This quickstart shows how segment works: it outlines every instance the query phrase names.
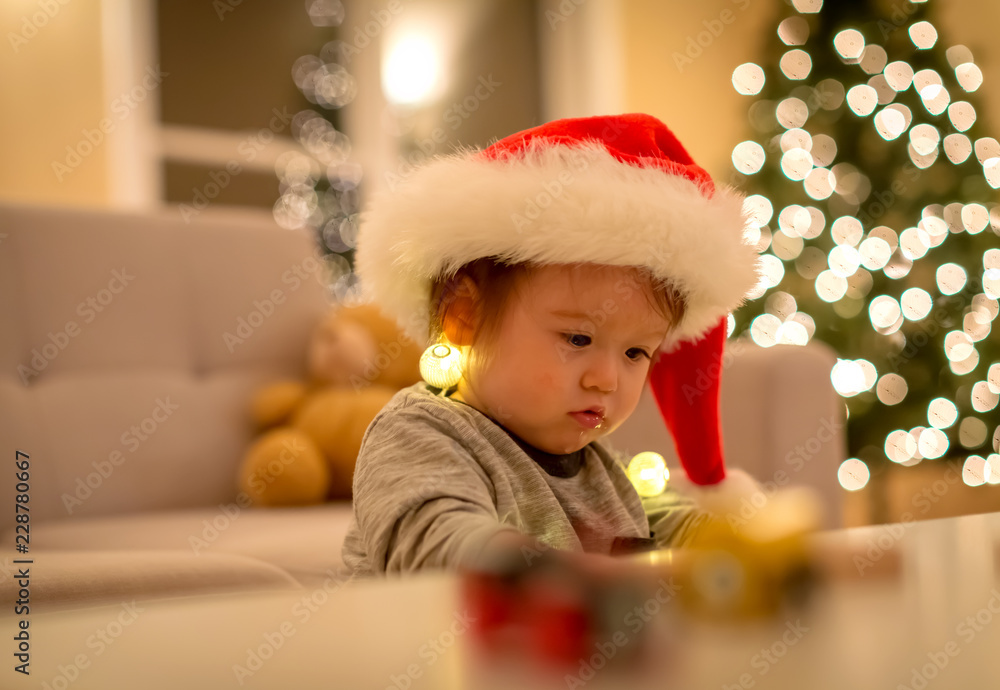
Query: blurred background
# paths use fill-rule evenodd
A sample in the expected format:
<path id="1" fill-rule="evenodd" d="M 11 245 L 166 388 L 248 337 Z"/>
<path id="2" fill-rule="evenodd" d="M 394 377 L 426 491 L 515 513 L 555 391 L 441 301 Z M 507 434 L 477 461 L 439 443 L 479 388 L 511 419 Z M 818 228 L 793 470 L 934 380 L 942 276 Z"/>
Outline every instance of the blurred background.
<path id="1" fill-rule="evenodd" d="M 331 292 L 347 303 L 357 295 L 351 265 L 359 212 L 370 193 L 399 184 L 426 157 L 476 146 L 554 118 L 635 111 L 661 117 L 714 179 L 745 190 L 757 227 L 750 229 L 769 270 L 751 302 L 731 319 L 732 335 L 765 347 L 822 340 L 841 357 L 830 377 L 844 401 L 850 456 L 839 470 L 850 524 L 896 520 L 906 511 L 925 517 L 1000 509 L 1000 368 L 996 337 L 990 335 L 1000 293 L 1000 146 L 994 137 L 1000 129 L 1000 3 L 989 0 L 716 0 L 697 2 L 638 0 L 303 0 L 288 2 L 160 0 L 5 0 L 0 6 L 3 33 L 0 198 L 12 202 L 128 209 L 167 209 L 189 219 L 204 213 L 263 213 L 285 228 L 313 227 L 332 270 Z"/>

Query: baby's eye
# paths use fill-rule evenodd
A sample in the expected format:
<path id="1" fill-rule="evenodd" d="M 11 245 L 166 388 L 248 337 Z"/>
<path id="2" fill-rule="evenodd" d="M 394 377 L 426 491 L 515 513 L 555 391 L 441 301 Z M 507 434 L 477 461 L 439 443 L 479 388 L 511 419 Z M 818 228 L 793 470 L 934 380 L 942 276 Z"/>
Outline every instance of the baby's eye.
<path id="1" fill-rule="evenodd" d="M 637 361 L 644 357 L 647 359 L 651 359 L 650 354 L 641 348 L 631 348 L 626 351 L 626 356 L 633 361 Z"/>
<path id="2" fill-rule="evenodd" d="M 566 341 L 575 347 L 585 347 L 591 343 L 591 339 L 589 336 L 581 334 L 562 334 Z"/>

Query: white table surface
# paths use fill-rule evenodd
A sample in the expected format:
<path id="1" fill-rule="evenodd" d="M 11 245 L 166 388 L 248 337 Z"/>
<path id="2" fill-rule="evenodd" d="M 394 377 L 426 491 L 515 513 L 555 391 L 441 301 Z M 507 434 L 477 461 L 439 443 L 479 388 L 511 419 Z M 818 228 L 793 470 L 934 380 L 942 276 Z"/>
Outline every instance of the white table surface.
<path id="1" fill-rule="evenodd" d="M 607 667 L 575 683 L 562 672 L 545 673 L 507 658 L 484 658 L 465 630 L 456 578 L 439 573 L 385 582 L 354 583 L 328 594 L 321 590 L 193 597 L 137 604 L 143 610 L 130 614 L 123 603 L 31 615 L 31 677 L 13 672 L 13 606 L 5 606 L 0 619 L 4 668 L 0 669 L 0 688 L 199 690 L 203 688 L 447 689 L 454 688 L 731 688 L 859 689 L 940 688 L 970 690 L 1000 687 L 1000 586 L 997 556 L 1000 543 L 1000 513 L 825 533 L 815 540 L 826 553 L 835 555 L 853 576 L 835 580 L 807 613 L 764 623 L 721 625 L 663 616 L 645 631 L 654 651 L 647 666 L 626 676 L 623 670 Z M 846 549 L 878 562 L 859 576 Z M 248 661 L 249 649 L 269 656 L 259 666 Z M 253 673 L 237 678 L 236 665 Z M 102 632 L 112 644 L 100 642 Z"/>

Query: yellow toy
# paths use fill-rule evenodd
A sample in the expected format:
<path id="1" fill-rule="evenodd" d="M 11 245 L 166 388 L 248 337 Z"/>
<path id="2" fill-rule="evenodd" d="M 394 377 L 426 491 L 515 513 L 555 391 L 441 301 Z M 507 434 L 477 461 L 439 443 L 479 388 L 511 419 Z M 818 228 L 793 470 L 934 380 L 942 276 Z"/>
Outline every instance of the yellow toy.
<path id="1" fill-rule="evenodd" d="M 682 548 L 647 552 L 634 557 L 637 561 L 655 566 L 653 571 L 677 578 L 681 602 L 693 613 L 711 618 L 734 619 L 774 616 L 785 606 L 805 603 L 818 580 L 819 571 L 811 556 L 807 538 L 821 525 L 821 502 L 811 489 L 800 487 L 768 490 L 743 472 L 730 469 L 732 492 L 706 492 L 689 484 L 680 492 L 693 497 L 701 510 Z M 663 493 L 671 476 L 662 456 L 654 452 L 642 452 L 633 457 L 626 470 L 639 496 L 653 497 Z"/>
<path id="2" fill-rule="evenodd" d="M 787 606 L 805 604 L 817 580 L 818 572 L 810 557 L 808 538 L 820 524 L 820 504 L 811 489 L 798 487 L 778 490 L 749 518 L 738 517 L 735 512 L 728 513 L 725 520 L 719 515 L 701 525 L 685 548 L 675 552 L 674 565 L 678 574 L 682 602 L 693 612 L 707 617 L 733 619 L 773 616 Z"/>
<path id="3" fill-rule="evenodd" d="M 331 312 L 315 329 L 308 352 L 308 381 L 291 380 L 271 384 L 258 391 L 252 402 L 252 417 L 259 430 L 266 430 L 249 448 L 239 468 L 238 487 L 257 506 L 310 505 L 330 499 L 350 499 L 354 467 L 363 436 L 372 419 L 398 390 L 420 381 L 419 361 L 423 348 L 413 342 L 371 304 L 356 307 L 343 307 Z"/>

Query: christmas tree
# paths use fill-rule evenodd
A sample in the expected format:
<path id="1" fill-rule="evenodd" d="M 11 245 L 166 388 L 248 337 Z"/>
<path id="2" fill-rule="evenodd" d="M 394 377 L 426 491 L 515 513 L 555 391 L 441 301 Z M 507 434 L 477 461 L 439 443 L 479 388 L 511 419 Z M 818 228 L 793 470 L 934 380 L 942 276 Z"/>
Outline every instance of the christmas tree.
<path id="1" fill-rule="evenodd" d="M 845 488 L 856 489 L 893 462 L 909 466 L 927 459 L 961 462 L 966 484 L 1000 483 L 998 399 L 1000 392 L 1000 338 L 990 334 L 1000 295 L 1000 207 L 996 190 L 1000 185 L 1000 144 L 985 132 L 974 101 L 984 79 L 968 47 L 943 44 L 926 2 L 863 0 L 793 0 L 781 15 L 762 62 L 741 64 L 733 73 L 733 88 L 749 97 L 748 118 L 753 137 L 736 145 L 732 155 L 735 183 L 747 192 L 766 275 L 748 305 L 735 314 L 734 330 L 762 346 L 823 340 L 839 353 L 831 380 L 847 406 L 849 459 L 839 473 Z"/>

